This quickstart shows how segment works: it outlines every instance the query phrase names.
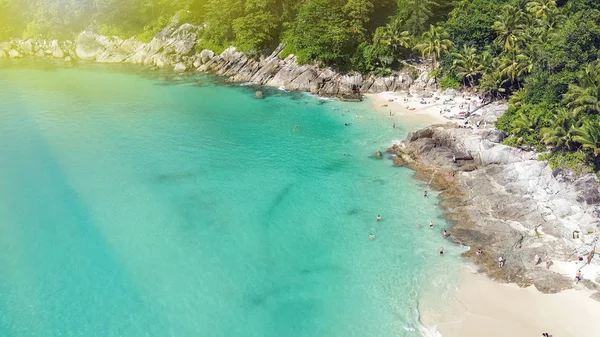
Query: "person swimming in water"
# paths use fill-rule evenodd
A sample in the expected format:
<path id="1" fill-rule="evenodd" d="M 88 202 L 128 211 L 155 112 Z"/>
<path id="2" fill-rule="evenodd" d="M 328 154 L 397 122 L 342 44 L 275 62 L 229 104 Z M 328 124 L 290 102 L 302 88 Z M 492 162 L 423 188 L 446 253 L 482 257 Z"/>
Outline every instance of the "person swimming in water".
<path id="1" fill-rule="evenodd" d="M 376 219 L 377 221 L 381 221 L 381 219 L 382 219 L 380 215 L 377 215 Z"/>
<path id="2" fill-rule="evenodd" d="M 372 241 L 375 237 L 375 235 L 371 233 L 372 234 L 369 234 L 370 241 L 371 239 Z"/>
<path id="3" fill-rule="evenodd" d="M 429 227 L 432 228 L 434 228 L 434 223 L 431 219 Z"/>
<path id="4" fill-rule="evenodd" d="M 444 249 L 443 245 L 440 249 L 440 252 L 439 250 L 440 255 L 443 255 L 444 253 Z"/>
<path id="5" fill-rule="evenodd" d="M 426 189 L 424 192 L 424 198 L 428 198 L 428 192 Z"/>
<path id="6" fill-rule="evenodd" d="M 448 235 L 448 233 L 445 229 L 443 232 L 443 236 L 444 240 Z"/>

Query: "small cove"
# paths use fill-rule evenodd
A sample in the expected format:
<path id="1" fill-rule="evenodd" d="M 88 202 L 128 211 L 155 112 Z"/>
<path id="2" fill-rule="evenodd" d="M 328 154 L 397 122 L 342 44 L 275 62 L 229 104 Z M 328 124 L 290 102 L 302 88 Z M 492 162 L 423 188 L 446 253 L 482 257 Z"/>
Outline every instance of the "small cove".
<path id="1" fill-rule="evenodd" d="M 0 281 L 0 335 L 16 336 L 417 336 L 417 303 L 423 291 L 446 293 L 451 286 L 461 250 L 440 238 L 445 223 L 434 192 L 428 200 L 421 196 L 426 185 L 414 180 L 411 170 L 391 167 L 391 161 L 372 158 L 376 150 L 384 151 L 392 141 L 403 140 L 412 124 L 392 128 L 385 116 L 370 111 L 367 104 L 349 104 L 266 88 L 266 100 L 254 99 L 252 88 L 227 85 L 220 79 L 206 75 L 180 75 L 147 71 L 131 67 L 90 65 L 74 68 L 13 62 L 9 67 L 0 65 L 0 210 L 4 217 L 0 227 L 2 277 Z M 438 249 L 445 244 L 446 256 L 439 258 Z M 436 222 L 436 229 L 426 228 L 430 218 Z M 384 221 L 376 222 L 375 215 L 381 214 Z M 369 232 L 377 236 L 370 242 Z"/>

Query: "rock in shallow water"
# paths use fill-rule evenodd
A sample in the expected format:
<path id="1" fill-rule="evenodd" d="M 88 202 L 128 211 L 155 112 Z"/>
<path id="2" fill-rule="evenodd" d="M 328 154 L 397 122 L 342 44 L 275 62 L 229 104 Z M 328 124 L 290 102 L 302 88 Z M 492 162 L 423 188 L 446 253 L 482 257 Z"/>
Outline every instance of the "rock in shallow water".
<path id="1" fill-rule="evenodd" d="M 184 63 L 180 62 L 181 63 L 177 63 L 174 67 L 174 71 L 177 72 L 185 72 L 187 69 L 187 67 Z"/>
<path id="2" fill-rule="evenodd" d="M 8 53 L 9 57 L 12 58 L 17 58 L 21 57 L 21 55 L 17 50 L 13 49 L 11 49 Z"/>

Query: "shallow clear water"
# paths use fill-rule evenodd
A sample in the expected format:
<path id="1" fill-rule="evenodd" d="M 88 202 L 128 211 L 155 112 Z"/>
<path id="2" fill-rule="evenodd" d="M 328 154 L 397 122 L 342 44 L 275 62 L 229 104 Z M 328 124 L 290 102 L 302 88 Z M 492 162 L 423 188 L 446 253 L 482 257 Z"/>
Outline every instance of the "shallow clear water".
<path id="1" fill-rule="evenodd" d="M 373 159 L 373 153 L 406 136 L 407 125 L 392 129 L 386 117 L 368 111 L 365 105 L 352 105 L 268 89 L 266 100 L 256 100 L 251 88 L 223 85 L 220 80 L 202 75 L 177 76 L 122 68 L 91 66 L 72 69 L 18 64 L 0 68 L 0 336 L 415 336 L 417 301 L 422 291 L 445 292 L 460 251 L 446 242 L 446 256 L 439 258 L 438 249 L 444 242 L 440 234 L 444 225 L 435 195 L 425 200 L 422 195 L 425 184 L 415 181 L 410 170 L 391 167 L 391 161 Z M 433 231 L 425 227 L 432 218 L 438 225 Z M 375 222 L 377 213 L 383 215 L 383 221 Z"/>

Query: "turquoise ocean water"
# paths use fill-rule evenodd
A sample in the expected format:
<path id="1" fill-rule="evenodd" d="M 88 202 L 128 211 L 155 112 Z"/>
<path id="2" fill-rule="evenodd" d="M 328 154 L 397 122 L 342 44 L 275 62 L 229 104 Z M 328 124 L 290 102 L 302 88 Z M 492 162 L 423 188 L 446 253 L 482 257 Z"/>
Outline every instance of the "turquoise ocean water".
<path id="1" fill-rule="evenodd" d="M 418 336 L 417 307 L 423 291 L 442 299 L 453 281 L 460 250 L 440 238 L 444 225 L 434 192 L 428 200 L 423 198 L 424 183 L 415 181 L 410 170 L 391 167 L 391 161 L 373 159 L 373 153 L 404 137 L 411 125 L 401 125 L 393 130 L 387 117 L 369 111 L 366 104 L 348 104 L 269 89 L 265 100 L 254 99 L 252 88 L 226 85 L 220 80 L 204 75 L 177 76 L 125 67 L 87 66 L 76 68 L 15 63 L 0 65 L 0 336 L 15 337 L 44 336 L 216 336 Z M 447 253 L 443 258 L 437 252 L 443 243 Z M 431 218 L 436 222 L 436 229 L 426 228 Z M 383 221 L 374 220 L 381 213 Z"/>

